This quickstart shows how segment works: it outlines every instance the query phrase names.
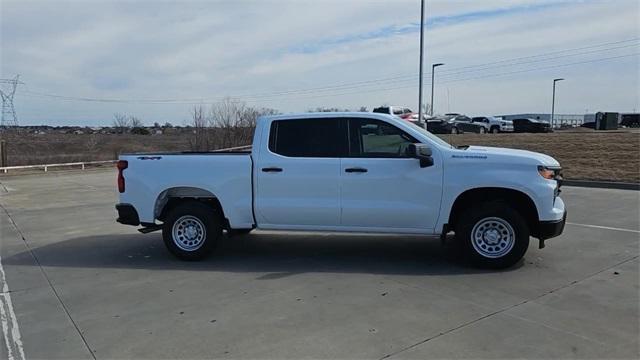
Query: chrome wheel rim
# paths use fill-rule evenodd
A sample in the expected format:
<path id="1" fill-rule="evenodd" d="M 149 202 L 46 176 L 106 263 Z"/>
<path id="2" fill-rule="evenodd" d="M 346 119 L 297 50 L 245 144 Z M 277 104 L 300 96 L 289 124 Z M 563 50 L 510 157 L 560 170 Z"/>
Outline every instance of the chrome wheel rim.
<path id="1" fill-rule="evenodd" d="M 506 220 L 496 217 L 489 217 L 482 219 L 476 223 L 471 232 L 471 240 L 474 250 L 483 257 L 490 258 L 499 258 L 509 253 L 513 248 L 515 244 L 515 233 L 512 226 Z"/>
<path id="2" fill-rule="evenodd" d="M 172 228 L 172 238 L 175 245 L 182 250 L 187 251 L 194 251 L 198 249 L 203 245 L 206 238 L 206 229 L 201 220 L 194 216 L 190 215 L 184 215 L 175 221 Z"/>

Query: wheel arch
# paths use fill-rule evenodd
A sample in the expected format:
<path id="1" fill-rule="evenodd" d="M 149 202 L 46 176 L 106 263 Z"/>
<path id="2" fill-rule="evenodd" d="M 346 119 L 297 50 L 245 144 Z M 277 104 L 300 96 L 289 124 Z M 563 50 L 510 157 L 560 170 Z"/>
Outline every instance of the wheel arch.
<path id="1" fill-rule="evenodd" d="M 179 186 L 166 189 L 157 196 L 154 206 L 154 218 L 164 221 L 165 218 L 169 211 L 179 204 L 188 201 L 195 201 L 204 203 L 208 205 L 218 212 L 220 215 L 225 227 L 228 227 L 228 222 L 226 219 L 222 205 L 216 195 L 208 190 L 196 187 L 184 186 Z"/>
<path id="2" fill-rule="evenodd" d="M 525 219 L 530 230 L 532 236 L 536 236 L 539 220 L 537 208 L 532 198 L 524 192 L 510 188 L 492 187 L 481 187 L 466 190 L 457 196 L 450 210 L 448 221 L 446 225 L 446 229 L 453 229 L 465 209 L 466 209 L 474 204 L 493 201 L 504 201 L 520 213 Z"/>

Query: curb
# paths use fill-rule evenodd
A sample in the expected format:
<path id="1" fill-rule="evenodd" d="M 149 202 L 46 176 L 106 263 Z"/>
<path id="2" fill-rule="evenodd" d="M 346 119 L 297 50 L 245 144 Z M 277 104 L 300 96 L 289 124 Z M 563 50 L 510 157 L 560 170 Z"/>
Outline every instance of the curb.
<path id="1" fill-rule="evenodd" d="M 632 190 L 640 191 L 640 183 L 617 182 L 599 181 L 575 180 L 565 180 L 561 183 L 564 186 L 583 187 L 594 188 L 607 188 L 611 189 Z"/>

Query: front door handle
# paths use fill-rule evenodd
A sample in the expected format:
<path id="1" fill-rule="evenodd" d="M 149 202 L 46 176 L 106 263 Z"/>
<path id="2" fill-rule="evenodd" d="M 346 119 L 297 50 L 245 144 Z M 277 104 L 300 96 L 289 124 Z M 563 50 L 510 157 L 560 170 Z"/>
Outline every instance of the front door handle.
<path id="1" fill-rule="evenodd" d="M 356 167 L 352 168 L 347 168 L 346 167 L 345 172 L 350 173 L 364 173 L 368 171 L 366 168 Z"/>
<path id="2" fill-rule="evenodd" d="M 282 172 L 283 170 L 282 168 L 276 167 L 269 167 L 265 168 L 260 169 L 264 172 Z"/>

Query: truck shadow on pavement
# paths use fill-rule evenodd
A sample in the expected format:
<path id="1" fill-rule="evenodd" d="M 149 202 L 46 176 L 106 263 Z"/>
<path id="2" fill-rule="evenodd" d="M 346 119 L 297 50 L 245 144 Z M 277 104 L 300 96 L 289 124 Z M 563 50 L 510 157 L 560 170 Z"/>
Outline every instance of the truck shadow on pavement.
<path id="1" fill-rule="evenodd" d="M 213 254 L 205 260 L 194 262 L 182 261 L 172 256 L 166 249 L 159 233 L 145 235 L 137 234 L 100 235 L 74 238 L 45 245 L 32 249 L 43 267 L 114 268 L 231 272 L 246 272 L 267 273 L 256 278 L 262 280 L 276 279 L 303 273 L 351 273 L 429 275 L 455 275 L 492 272 L 471 267 L 461 259 L 460 251 L 450 238 L 443 247 L 439 239 L 415 236 L 379 235 L 313 234 L 295 233 L 291 234 L 255 233 L 230 237 L 224 236 Z M 34 259 L 27 251 L 3 259 L 4 263 L 10 265 L 37 266 Z M 518 265 L 510 269 L 501 271 L 511 271 L 522 265 Z"/>

